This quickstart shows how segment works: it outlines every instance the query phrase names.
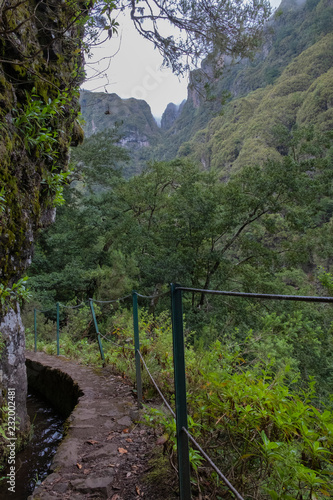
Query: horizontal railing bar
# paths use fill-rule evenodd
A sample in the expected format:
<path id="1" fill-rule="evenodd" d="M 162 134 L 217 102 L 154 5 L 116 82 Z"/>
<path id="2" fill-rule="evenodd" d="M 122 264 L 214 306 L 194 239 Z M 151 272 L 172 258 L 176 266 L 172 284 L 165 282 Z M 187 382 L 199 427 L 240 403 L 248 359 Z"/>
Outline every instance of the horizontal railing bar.
<path id="1" fill-rule="evenodd" d="M 195 288 L 181 287 L 177 287 L 176 289 L 188 292 L 200 293 L 220 295 L 228 296 L 253 298 L 273 300 L 286 300 L 293 301 L 316 302 L 333 303 L 333 297 L 304 296 L 290 295 L 261 294 L 257 293 L 238 292 L 234 292 L 214 290 L 199 289 Z"/>
<path id="2" fill-rule="evenodd" d="M 143 295 L 137 292 L 135 292 L 138 297 L 148 299 L 155 299 L 160 298 L 165 296 L 170 295 L 170 291 L 168 291 L 155 295 L 151 295 L 149 296 Z"/>
<path id="3" fill-rule="evenodd" d="M 182 427 L 182 431 L 184 431 L 187 435 L 189 439 L 200 452 L 204 457 L 206 460 L 215 471 L 221 478 L 225 484 L 229 489 L 235 495 L 238 500 L 244 500 L 243 498 L 231 484 L 228 480 L 218 468 L 215 464 L 200 446 L 185 427 Z"/>

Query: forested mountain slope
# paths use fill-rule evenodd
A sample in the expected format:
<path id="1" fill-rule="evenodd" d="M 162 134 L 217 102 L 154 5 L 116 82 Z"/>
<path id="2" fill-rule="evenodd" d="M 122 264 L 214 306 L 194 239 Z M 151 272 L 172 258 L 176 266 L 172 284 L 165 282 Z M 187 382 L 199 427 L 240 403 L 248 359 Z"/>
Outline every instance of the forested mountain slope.
<path id="1" fill-rule="evenodd" d="M 187 156 L 200 162 L 204 168 L 217 168 L 226 174 L 245 165 L 263 161 L 269 158 L 279 159 L 286 151 L 285 138 L 294 126 L 314 126 L 323 131 L 332 128 L 332 120 L 333 8 L 332 0 L 309 0 L 301 4 L 293 0 L 284 0 L 267 25 L 264 40 L 253 60 L 242 60 L 234 64 L 222 55 L 213 54 L 203 61 L 201 68 L 191 73 L 187 100 L 168 125 L 159 129 L 146 102 L 135 99 L 121 99 L 115 94 L 97 93 L 82 91 L 80 100 L 88 144 L 90 136 L 115 127 L 120 138 L 118 144 L 124 145 L 130 154 L 130 160 L 125 170 L 126 176 L 140 173 L 148 160 L 172 159 L 176 156 Z M 107 149 L 111 141 L 102 134 L 97 140 Z M 170 112 L 176 105 L 169 105 L 166 112 Z"/>
<path id="2" fill-rule="evenodd" d="M 333 34 L 328 34 L 297 57 L 287 66 L 275 83 L 249 93 L 246 97 L 231 101 L 225 108 L 224 113 L 210 121 L 207 127 L 196 134 L 191 140 L 180 147 L 179 154 L 183 156 L 189 156 L 200 161 L 205 168 L 215 168 L 227 173 L 233 170 L 239 170 L 243 165 L 261 163 L 269 158 L 277 159 L 287 152 L 286 137 L 291 129 L 296 126 L 313 126 L 322 132 L 331 130 L 333 125 Z"/>
<path id="3" fill-rule="evenodd" d="M 253 61 L 245 60 L 231 66 L 225 59 L 222 75 L 216 69 L 222 63 L 216 54 L 204 61 L 202 69 L 192 73 L 186 102 L 178 119 L 164 137 L 163 144 L 159 151 L 160 156 L 167 159 L 173 158 L 176 154 L 189 155 L 201 161 L 205 168 L 216 167 L 220 169 L 238 169 L 244 162 L 261 160 L 269 155 L 279 157 L 279 141 L 273 128 L 277 125 L 291 129 L 295 124 L 318 125 L 327 130 L 331 125 L 330 97 L 332 93 L 330 69 L 333 65 L 332 40 L 333 8 L 331 0 L 310 0 L 300 6 L 293 0 L 283 1 L 267 27 L 265 41 Z M 268 132 L 262 136 L 260 130 Z"/>

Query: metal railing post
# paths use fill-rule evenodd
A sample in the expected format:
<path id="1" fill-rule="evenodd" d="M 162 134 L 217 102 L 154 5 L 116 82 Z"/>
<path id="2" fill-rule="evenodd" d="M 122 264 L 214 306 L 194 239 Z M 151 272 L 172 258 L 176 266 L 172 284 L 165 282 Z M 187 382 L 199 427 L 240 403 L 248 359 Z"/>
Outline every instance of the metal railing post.
<path id="1" fill-rule="evenodd" d="M 102 344 L 99 331 L 95 313 L 93 305 L 93 300 L 89 298 L 89 302 L 91 310 L 92 316 L 94 323 L 95 329 L 97 336 L 100 352 L 101 358 L 103 362 L 103 366 L 105 363 L 105 358 Z"/>
<path id="2" fill-rule="evenodd" d="M 139 330 L 138 309 L 138 305 L 137 292 L 133 290 L 132 294 L 133 304 L 133 317 L 134 337 L 135 353 L 136 375 L 137 395 L 139 408 L 143 407 L 142 406 L 142 387 L 141 368 L 140 351 Z"/>
<path id="3" fill-rule="evenodd" d="M 37 317 L 36 312 L 37 314 L 36 308 L 34 308 L 34 352 L 37 352 Z"/>
<path id="4" fill-rule="evenodd" d="M 60 317 L 59 310 L 59 302 L 57 302 L 56 305 L 56 312 L 57 318 L 56 316 L 57 332 L 57 356 L 59 356 L 60 350 L 60 320 L 59 315 Z"/>
<path id="5" fill-rule="evenodd" d="M 187 416 L 186 388 L 185 360 L 183 326 L 182 295 L 181 290 L 178 290 L 176 284 L 171 284 L 172 308 L 173 351 L 174 361 L 175 396 L 176 408 L 176 417 L 177 447 L 179 476 L 180 500 L 191 500 L 190 466 L 189 457 L 189 444 L 188 437 L 183 428 L 188 429 Z"/>

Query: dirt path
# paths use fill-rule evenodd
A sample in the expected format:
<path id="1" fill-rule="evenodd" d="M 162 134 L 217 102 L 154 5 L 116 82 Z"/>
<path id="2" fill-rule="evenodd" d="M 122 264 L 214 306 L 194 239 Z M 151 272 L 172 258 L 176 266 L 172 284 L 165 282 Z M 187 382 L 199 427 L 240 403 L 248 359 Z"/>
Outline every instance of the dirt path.
<path id="1" fill-rule="evenodd" d="M 161 498 L 165 500 L 178 498 L 175 492 L 178 483 L 173 477 L 172 484 L 163 484 L 163 479 L 156 483 L 147 482 L 147 477 L 152 470 L 151 459 L 156 452 L 156 438 L 151 430 L 143 425 L 137 423 L 139 415 L 135 398 L 132 393 L 132 388 L 119 377 L 113 375 L 107 367 L 97 371 L 61 357 L 50 356 L 43 353 L 29 353 L 25 355 L 31 360 L 67 374 L 78 384 L 83 394 L 68 420 L 68 431 L 53 460 L 52 472 L 43 482 L 29 499 L 39 500 L 63 499 L 85 499 L 136 500 L 141 499 L 156 500 Z"/>

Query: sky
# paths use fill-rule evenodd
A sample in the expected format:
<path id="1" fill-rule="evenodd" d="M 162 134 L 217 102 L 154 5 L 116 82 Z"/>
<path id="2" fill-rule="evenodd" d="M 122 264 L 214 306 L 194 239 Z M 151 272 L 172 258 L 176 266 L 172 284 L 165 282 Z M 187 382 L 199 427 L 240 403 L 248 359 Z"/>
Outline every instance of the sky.
<path id="1" fill-rule="evenodd" d="M 152 44 L 137 33 L 130 19 L 119 17 L 118 21 L 120 25 L 118 36 L 107 41 L 99 47 L 93 49 L 93 66 L 88 59 L 86 67 L 88 80 L 81 86 L 85 89 L 100 92 L 116 93 L 122 98 L 128 98 L 133 97 L 147 101 L 151 108 L 153 115 L 157 118 L 161 117 L 168 103 L 173 102 L 178 105 L 186 98 L 188 77 L 179 78 L 168 68 L 162 67 L 163 60 L 161 54 L 154 48 Z M 109 61 L 105 57 L 112 55 L 109 68 L 104 71 Z M 103 72 L 98 77 L 94 77 L 99 71 Z"/>
<path id="2" fill-rule="evenodd" d="M 130 19 L 122 15 L 118 20 L 120 26 L 117 38 L 113 37 L 100 46 L 93 49 L 93 56 L 91 60 L 87 59 L 86 69 L 88 78 L 81 87 L 85 89 L 97 92 L 117 93 L 123 99 L 132 97 L 146 100 L 151 108 L 154 117 L 159 121 L 168 103 L 180 104 L 187 96 L 187 87 L 188 81 L 187 77 L 180 78 L 173 74 L 171 69 L 162 67 L 162 57 L 152 44 L 137 33 Z M 274 8 L 281 0 L 270 0 Z"/>

